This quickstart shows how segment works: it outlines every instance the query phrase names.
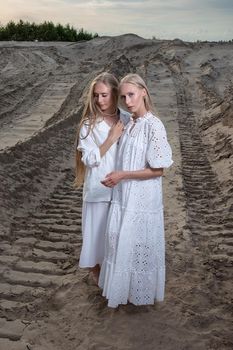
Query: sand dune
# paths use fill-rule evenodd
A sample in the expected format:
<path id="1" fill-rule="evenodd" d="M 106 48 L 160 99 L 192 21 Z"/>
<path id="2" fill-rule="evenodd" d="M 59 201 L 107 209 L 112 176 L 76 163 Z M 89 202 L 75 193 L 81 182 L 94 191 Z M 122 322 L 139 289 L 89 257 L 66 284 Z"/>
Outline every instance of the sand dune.
<path id="1" fill-rule="evenodd" d="M 0 42 L 0 193 L 1 209 L 0 234 L 1 238 L 0 253 L 0 350 L 7 350 L 105 350 L 155 350 L 229 350 L 233 348 L 232 305 L 233 222 L 233 99 L 233 43 L 187 43 L 177 39 L 172 41 L 147 40 L 132 34 L 122 36 L 97 38 L 89 42 L 67 43 L 32 43 Z M 159 115 L 165 124 L 174 155 L 174 166 L 166 172 L 164 179 L 167 277 L 165 302 L 146 307 L 122 306 L 115 310 L 108 308 L 97 287 L 92 284 L 85 272 L 76 269 L 81 243 L 81 191 L 77 191 L 72 187 L 74 147 L 77 123 L 80 118 L 85 87 L 94 76 L 107 69 L 120 77 L 129 72 L 139 72 L 147 82 Z"/>

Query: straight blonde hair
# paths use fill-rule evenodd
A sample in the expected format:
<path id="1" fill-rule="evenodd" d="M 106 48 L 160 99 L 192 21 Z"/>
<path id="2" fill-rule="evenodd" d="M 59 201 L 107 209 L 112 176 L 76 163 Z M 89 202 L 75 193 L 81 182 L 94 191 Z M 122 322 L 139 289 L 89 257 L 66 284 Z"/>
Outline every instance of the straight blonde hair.
<path id="1" fill-rule="evenodd" d="M 88 126 L 87 135 L 84 136 L 84 140 L 88 136 L 93 129 L 96 123 L 98 118 L 102 116 L 102 113 L 96 102 L 94 98 L 94 89 L 96 84 L 100 82 L 110 87 L 111 91 L 112 99 L 112 103 L 117 111 L 118 97 L 119 82 L 113 74 L 107 72 L 103 72 L 93 79 L 90 85 L 88 92 L 81 119 L 77 129 L 76 149 L 75 162 L 75 175 L 74 186 L 77 188 L 81 187 L 84 181 L 86 168 L 82 160 L 82 154 L 77 148 L 80 138 L 80 133 L 81 129 L 84 124 Z"/>
<path id="2" fill-rule="evenodd" d="M 141 89 L 145 89 L 146 93 L 146 95 L 144 98 L 145 107 L 147 111 L 155 112 L 155 109 L 152 101 L 151 96 L 145 82 L 144 81 L 138 74 L 130 73 L 121 79 L 119 87 L 120 88 L 122 84 L 127 83 L 129 83 L 134 85 Z"/>

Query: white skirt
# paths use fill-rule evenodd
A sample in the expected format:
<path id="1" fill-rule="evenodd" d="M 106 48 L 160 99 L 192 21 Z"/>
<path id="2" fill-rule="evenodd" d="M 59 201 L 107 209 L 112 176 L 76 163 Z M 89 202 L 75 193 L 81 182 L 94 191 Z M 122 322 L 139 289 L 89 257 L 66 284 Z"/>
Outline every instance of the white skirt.
<path id="1" fill-rule="evenodd" d="M 110 202 L 85 202 L 84 200 L 82 211 L 82 230 L 83 242 L 80 256 L 79 265 L 82 268 L 93 267 L 98 264 L 101 265 L 104 258 L 106 225 L 107 221 L 110 204 Z"/>

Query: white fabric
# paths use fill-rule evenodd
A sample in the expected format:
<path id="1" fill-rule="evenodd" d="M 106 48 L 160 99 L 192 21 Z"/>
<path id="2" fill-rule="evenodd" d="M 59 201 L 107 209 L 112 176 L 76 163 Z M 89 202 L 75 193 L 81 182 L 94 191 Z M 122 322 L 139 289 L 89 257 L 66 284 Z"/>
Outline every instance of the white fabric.
<path id="1" fill-rule="evenodd" d="M 108 300 L 108 306 L 116 307 L 120 304 L 125 304 L 129 301 L 136 305 L 153 304 L 155 300 L 162 301 L 164 297 L 165 273 L 165 251 L 162 194 L 162 178 L 159 177 L 147 180 L 122 180 L 114 189 L 112 203 L 110 208 L 106 234 L 105 258 L 101 270 L 99 284 Z M 145 116 L 138 118 L 135 125 L 130 121 L 120 141 L 117 160 L 117 170 L 140 170 L 149 166 L 155 168 L 168 168 L 172 163 L 172 152 L 167 140 L 165 128 L 158 118 L 148 112 Z"/>
<path id="2" fill-rule="evenodd" d="M 86 170 L 83 191 L 82 229 L 83 241 L 80 257 L 79 266 L 82 267 L 93 267 L 97 264 L 102 264 L 104 253 L 104 236 L 106 229 L 107 216 L 110 202 L 112 198 L 112 189 L 105 187 L 99 182 L 104 179 L 106 175 L 115 169 L 117 146 L 116 142 L 101 159 L 100 155 L 99 146 L 105 141 L 110 130 L 110 126 L 106 122 L 101 119 L 95 126 L 87 137 L 88 129 L 88 125 L 84 125 L 81 129 L 79 143 L 77 148 L 82 152 L 82 161 L 86 166 Z M 125 126 L 130 118 L 130 114 L 120 109 L 120 118 L 123 122 Z"/>
<path id="3" fill-rule="evenodd" d="M 106 187 L 99 182 L 104 179 L 106 175 L 115 169 L 115 165 L 117 148 L 117 143 L 113 144 L 106 154 L 101 158 L 100 154 L 99 147 L 106 139 L 108 135 L 110 130 L 110 126 L 101 118 L 90 132 L 88 136 L 88 125 L 83 125 L 80 131 L 79 143 L 77 149 L 82 152 L 82 161 L 86 166 L 86 170 L 83 191 L 83 201 L 94 202 L 110 201 L 112 196 L 112 189 Z M 126 125 L 130 118 L 130 114 L 120 109 L 120 118 L 123 122 Z"/>
<path id="4" fill-rule="evenodd" d="M 104 240 L 106 229 L 106 225 L 110 202 L 93 202 L 95 203 L 88 202 L 84 202 L 83 205 L 82 221 L 83 241 L 81 253 L 80 255 L 79 266 L 83 268 L 89 267 L 93 267 L 97 264 L 102 264 L 104 256 Z"/>

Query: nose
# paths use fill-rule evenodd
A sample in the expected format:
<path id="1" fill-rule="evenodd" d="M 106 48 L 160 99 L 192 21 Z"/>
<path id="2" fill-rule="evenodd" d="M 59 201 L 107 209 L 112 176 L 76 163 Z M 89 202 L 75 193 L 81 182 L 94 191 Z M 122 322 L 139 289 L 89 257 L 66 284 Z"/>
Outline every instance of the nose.
<path id="1" fill-rule="evenodd" d="M 128 106 L 130 102 L 130 100 L 129 96 L 126 95 L 125 99 L 125 103 L 127 107 Z"/>
<path id="2" fill-rule="evenodd" d="M 97 98 L 97 101 L 100 102 L 101 102 L 102 98 L 100 94 Z"/>

